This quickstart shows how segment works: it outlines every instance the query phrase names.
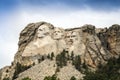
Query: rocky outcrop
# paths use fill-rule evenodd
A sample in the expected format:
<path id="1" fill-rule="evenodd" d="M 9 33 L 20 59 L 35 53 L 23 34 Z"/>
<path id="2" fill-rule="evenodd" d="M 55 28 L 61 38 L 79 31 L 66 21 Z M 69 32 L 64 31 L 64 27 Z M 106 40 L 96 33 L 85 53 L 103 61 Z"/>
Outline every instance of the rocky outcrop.
<path id="1" fill-rule="evenodd" d="M 28 77 L 31 78 L 33 80 L 42 80 L 47 76 L 52 76 L 54 73 L 55 75 L 56 67 L 55 61 L 45 60 L 44 61 L 39 64 L 38 64 L 27 70 L 19 74 L 18 78 L 15 80 L 22 80 L 22 78 L 30 76 Z"/>
<path id="2" fill-rule="evenodd" d="M 107 39 L 109 46 L 108 47 L 110 51 L 112 54 L 113 55 L 118 55 L 120 52 L 120 26 L 116 24 L 117 25 L 113 25 L 108 29 L 107 34 L 108 38 Z"/>
<path id="3" fill-rule="evenodd" d="M 20 80 L 26 77 L 31 76 L 28 78 L 31 78 L 33 80 L 42 80 L 47 76 L 51 76 L 55 74 L 59 76 L 57 77 L 61 80 L 70 80 L 71 77 L 74 76 L 78 79 L 82 78 L 83 74 L 82 75 L 79 71 L 75 70 L 74 66 L 70 65 L 66 66 L 63 68 L 56 74 L 57 70 L 56 72 L 57 68 L 57 66 L 55 62 L 55 61 L 48 60 L 44 60 L 44 61 L 39 64 L 38 64 L 31 68 L 19 74 L 19 77 L 15 80 Z"/>
<path id="4" fill-rule="evenodd" d="M 85 64 L 89 67 L 93 69 L 97 69 L 97 66 L 100 64 L 105 64 L 109 58 L 113 57 L 117 58 L 120 54 L 120 25 L 115 24 L 108 28 L 95 28 L 95 26 L 89 24 L 76 28 L 65 29 L 57 27 L 55 27 L 51 24 L 46 22 L 40 22 L 36 23 L 31 23 L 29 24 L 21 31 L 19 40 L 18 45 L 19 47 L 17 52 L 15 55 L 14 60 L 11 65 L 12 66 L 6 67 L 0 70 L 0 76 L 1 80 L 5 77 L 9 77 L 12 80 L 15 75 L 15 73 L 17 73 L 17 77 L 14 79 L 19 80 L 28 76 L 33 80 L 43 80 L 45 76 L 52 76 L 53 74 L 57 74 L 60 79 L 63 80 L 68 80 L 71 78 L 69 77 L 75 76 L 76 78 L 80 78 L 82 79 L 83 74 L 81 74 L 81 72 L 76 70 L 72 63 L 68 63 L 70 64 L 61 68 L 60 67 L 60 72 L 56 72 L 56 70 L 59 66 L 56 63 L 56 56 L 60 54 L 64 50 L 68 52 L 68 62 L 72 62 L 70 61 L 73 60 L 70 56 L 70 55 L 75 56 L 80 56 L 80 60 L 81 64 Z M 16 71 L 18 63 L 24 67 L 26 67 L 30 66 L 29 69 L 25 69 L 25 71 L 23 70 L 19 73 Z M 63 75 L 61 74 L 65 73 L 65 75 Z M 63 76 L 65 77 L 63 79 L 62 75 Z"/>
<path id="5" fill-rule="evenodd" d="M 74 68 L 75 67 L 70 64 L 66 66 L 62 68 L 61 68 L 60 72 L 57 73 L 58 76 L 57 77 L 61 80 L 70 80 L 73 75 L 77 80 L 82 79 L 84 75 L 79 72 L 79 71 Z M 64 74 L 64 75 L 63 76 L 63 74 Z"/>

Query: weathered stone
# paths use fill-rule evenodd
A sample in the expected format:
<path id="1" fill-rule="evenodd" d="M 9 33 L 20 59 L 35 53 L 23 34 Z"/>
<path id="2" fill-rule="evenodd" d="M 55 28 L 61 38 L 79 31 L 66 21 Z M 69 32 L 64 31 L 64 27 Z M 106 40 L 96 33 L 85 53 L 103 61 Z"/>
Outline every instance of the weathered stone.
<path id="1" fill-rule="evenodd" d="M 56 68 L 58 66 L 55 65 L 55 61 L 48 60 L 44 60 L 44 61 L 39 64 L 38 64 L 27 70 L 19 74 L 18 78 L 14 80 L 22 80 L 22 78 L 28 77 L 32 79 L 33 80 L 42 80 L 47 76 L 53 76 L 51 75 L 55 74 Z"/>
<path id="2" fill-rule="evenodd" d="M 51 24 L 46 22 L 39 22 L 37 23 L 31 23 L 29 24 L 21 31 L 19 40 L 18 45 L 19 46 L 18 49 L 17 53 L 15 55 L 13 63 L 11 66 L 2 68 L 0 71 L 0 80 L 1 80 L 6 77 L 8 77 L 12 80 L 12 78 L 14 75 L 15 70 L 17 63 L 21 63 L 19 64 L 26 66 L 30 66 L 32 67 L 19 74 L 17 79 L 15 80 L 19 80 L 25 77 L 29 77 L 28 76 L 33 80 L 43 80 L 45 76 L 52 76 L 53 74 L 57 74 L 58 77 L 62 80 L 68 80 L 71 78 L 69 77 L 75 76 L 78 80 L 78 78 L 82 79 L 83 74 L 82 74 L 78 71 L 70 64 L 60 69 L 60 70 L 61 71 L 56 73 L 56 67 L 57 69 L 55 57 L 59 54 L 64 50 L 68 51 L 68 53 L 70 56 L 72 52 L 74 55 L 75 56 L 79 55 L 81 59 L 81 64 L 85 63 L 86 64 L 91 68 L 96 69 L 99 63 L 104 64 L 106 63 L 109 58 L 114 57 L 118 57 L 120 54 L 120 25 L 114 24 L 116 25 L 113 25 L 109 28 L 95 28 L 95 26 L 88 24 L 81 27 L 76 28 L 64 29 L 55 27 Z M 51 53 L 53 58 L 54 59 L 46 59 L 51 57 Z M 7 74 L 6 72 L 7 69 Z"/>
<path id="3" fill-rule="evenodd" d="M 82 74 L 73 67 L 75 66 L 73 66 L 69 64 L 69 65 L 66 66 L 60 69 L 60 72 L 57 73 L 59 79 L 62 80 L 71 80 L 69 79 L 73 76 L 78 80 L 82 79 L 81 80 L 82 80 L 83 76 L 85 75 Z"/>

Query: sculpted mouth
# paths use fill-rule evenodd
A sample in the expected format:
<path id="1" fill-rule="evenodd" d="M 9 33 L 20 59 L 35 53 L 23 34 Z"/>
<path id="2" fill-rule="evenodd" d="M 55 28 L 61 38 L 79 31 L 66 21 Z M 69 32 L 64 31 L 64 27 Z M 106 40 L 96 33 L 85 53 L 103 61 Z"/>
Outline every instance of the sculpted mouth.
<path id="1" fill-rule="evenodd" d="M 73 42 L 73 40 L 71 39 L 67 42 Z"/>
<path id="2" fill-rule="evenodd" d="M 67 42 L 69 43 L 67 44 L 72 45 L 73 41 L 71 40 Z"/>
<path id="3" fill-rule="evenodd" d="M 72 41 L 67 41 L 70 42 L 74 42 Z"/>

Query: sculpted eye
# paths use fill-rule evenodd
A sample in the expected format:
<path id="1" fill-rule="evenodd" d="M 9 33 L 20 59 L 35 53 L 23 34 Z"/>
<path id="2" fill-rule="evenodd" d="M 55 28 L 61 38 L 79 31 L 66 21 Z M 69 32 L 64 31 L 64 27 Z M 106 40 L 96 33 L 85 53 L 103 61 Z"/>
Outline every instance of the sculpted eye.
<path id="1" fill-rule="evenodd" d="M 72 36 L 70 37 L 77 37 L 74 35 Z"/>
<path id="2" fill-rule="evenodd" d="M 42 29 L 39 29 L 39 31 L 42 31 Z"/>
<path id="3" fill-rule="evenodd" d="M 66 38 L 70 38 L 70 36 L 66 36 Z"/>

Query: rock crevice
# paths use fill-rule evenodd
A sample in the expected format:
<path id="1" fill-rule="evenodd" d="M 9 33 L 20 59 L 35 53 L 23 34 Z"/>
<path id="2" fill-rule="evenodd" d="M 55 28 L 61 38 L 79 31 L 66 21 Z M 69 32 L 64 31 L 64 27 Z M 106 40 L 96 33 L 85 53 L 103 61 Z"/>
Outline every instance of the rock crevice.
<path id="1" fill-rule="evenodd" d="M 68 55 L 74 54 L 75 56 L 79 55 L 80 57 L 81 64 L 85 64 L 84 63 L 88 66 L 95 69 L 100 63 L 103 64 L 105 64 L 109 58 L 113 57 L 117 58 L 120 54 L 120 25 L 116 24 L 115 24 L 108 28 L 95 28 L 95 26 L 89 24 L 76 28 L 65 29 L 53 26 L 52 24 L 45 22 L 40 22 L 36 23 L 31 23 L 29 24 L 21 31 L 18 44 L 19 47 L 17 52 L 15 55 L 14 60 L 11 65 L 12 66 L 6 67 L 0 70 L 0 76 L 1 80 L 5 77 L 7 76 L 8 77 L 12 80 L 15 70 L 17 62 L 18 63 L 25 66 L 31 66 L 35 65 L 36 69 L 33 68 L 35 67 L 32 67 L 24 72 L 19 74 L 17 79 L 15 80 L 19 80 L 19 76 L 20 77 L 22 78 L 24 74 L 28 74 L 29 77 L 30 75 L 29 76 L 28 72 L 33 72 L 33 74 L 31 76 L 39 72 L 35 73 L 33 71 L 37 69 L 37 65 L 40 66 L 43 64 L 47 66 L 44 66 L 45 69 L 43 69 L 44 71 L 39 74 L 41 74 L 44 72 L 48 65 L 45 64 L 55 65 L 55 57 L 59 54 L 64 50 L 68 52 Z M 56 67 L 54 67 L 52 66 L 50 73 L 48 69 L 47 72 L 48 70 L 47 75 L 46 75 L 45 72 L 43 76 L 36 75 L 37 79 L 39 76 L 40 80 L 41 80 L 46 76 L 53 75 L 55 73 Z M 50 57 L 51 53 L 54 53 L 54 59 L 51 59 L 54 61 L 47 60 L 45 59 Z M 72 69 L 76 69 L 71 66 L 66 66 L 65 69 L 69 69 L 74 70 Z M 61 75 L 62 73 L 63 72 L 58 72 L 58 76 L 63 80 Z M 73 72 L 74 75 L 80 76 L 80 72 L 79 74 L 76 70 L 75 73 Z M 65 80 L 69 77 L 68 76 L 69 76 L 73 75 L 71 74 L 69 75 L 68 75 Z M 33 80 L 36 80 L 35 77 L 32 77 Z M 64 68 L 62 68 L 61 71 L 64 70 Z M 42 63 L 42 60 L 46 60 L 44 61 Z M 52 72 L 50 75 L 51 70 Z M 8 72 L 5 71 L 8 70 Z"/>

